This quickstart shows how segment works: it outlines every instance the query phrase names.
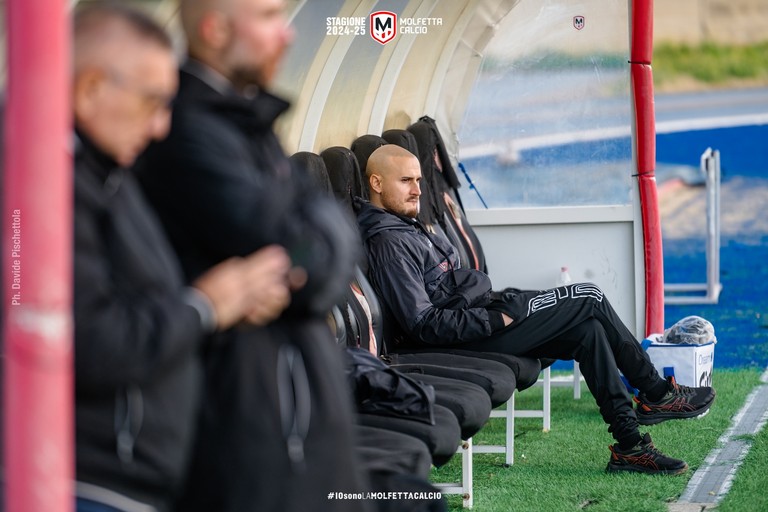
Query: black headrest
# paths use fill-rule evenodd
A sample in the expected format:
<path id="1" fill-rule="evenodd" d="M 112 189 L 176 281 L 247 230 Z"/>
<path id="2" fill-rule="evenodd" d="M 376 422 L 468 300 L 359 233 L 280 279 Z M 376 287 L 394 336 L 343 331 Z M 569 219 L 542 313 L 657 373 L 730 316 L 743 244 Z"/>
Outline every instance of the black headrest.
<path id="1" fill-rule="evenodd" d="M 410 126 L 407 131 L 414 137 L 417 147 L 417 155 L 420 163 L 422 176 L 421 186 L 420 209 L 418 220 L 427 225 L 433 225 L 439 223 L 445 212 L 445 205 L 442 199 L 443 192 L 447 189 L 444 181 L 440 178 L 434 155 L 436 150 L 436 139 L 430 127 L 424 123 L 418 122 Z"/>
<path id="2" fill-rule="evenodd" d="M 436 152 L 441 167 L 436 170 L 440 171 L 443 178 L 450 188 L 457 189 L 461 186 L 455 170 L 453 167 L 445 145 L 437 127 L 435 120 L 427 116 L 423 116 L 415 123 L 408 127 L 408 131 L 414 135 L 420 152 L 420 160 L 423 164 L 426 159 L 432 160 Z"/>
<path id="3" fill-rule="evenodd" d="M 418 145 L 415 136 L 409 131 L 401 129 L 391 129 L 386 131 L 382 134 L 382 138 L 389 143 L 397 145 L 406 149 L 419 158 Z"/>
<path id="4" fill-rule="evenodd" d="M 352 143 L 351 148 L 358 161 L 360 169 L 362 174 L 365 175 L 367 163 L 370 156 L 376 149 L 386 144 L 388 142 L 378 135 L 367 134 L 359 137 Z"/>
<path id="5" fill-rule="evenodd" d="M 353 197 L 367 197 L 367 187 L 363 186 L 362 176 L 357 159 L 351 150 L 340 146 L 336 146 L 328 148 L 321 152 L 321 156 L 326 166 L 333 194 L 341 204 L 348 208 L 352 213 L 353 209 Z"/>
<path id="6" fill-rule="evenodd" d="M 317 154 L 310 152 L 302 151 L 294 154 L 289 157 L 293 167 L 300 172 L 306 172 L 313 180 L 315 185 L 321 190 L 331 196 L 333 195 L 331 184 L 324 160 Z"/>

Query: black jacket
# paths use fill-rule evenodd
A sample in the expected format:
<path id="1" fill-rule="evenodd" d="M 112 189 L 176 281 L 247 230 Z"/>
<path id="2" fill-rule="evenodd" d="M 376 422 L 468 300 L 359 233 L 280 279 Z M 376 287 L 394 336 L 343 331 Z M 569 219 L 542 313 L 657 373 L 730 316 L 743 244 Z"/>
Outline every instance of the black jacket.
<path id="1" fill-rule="evenodd" d="M 340 356 L 325 317 L 347 288 L 360 253 L 358 232 L 332 199 L 318 192 L 306 172 L 291 167 L 271 127 L 276 118 L 288 104 L 262 90 L 251 100 L 215 83 L 200 64 L 189 63 L 183 68 L 169 138 L 149 148 L 139 176 L 170 235 L 189 280 L 226 257 L 247 254 L 273 242 L 286 247 L 294 263 L 305 268 L 309 282 L 293 295 L 290 310 L 265 328 L 234 329 L 221 334 L 206 360 L 207 385 L 197 447 L 189 485 L 178 510 L 229 512 L 315 510 L 355 510 L 361 503 L 326 500 L 331 489 L 361 490 L 361 478 L 353 455 L 351 392 L 345 386 Z"/>
<path id="2" fill-rule="evenodd" d="M 261 90 L 253 99 L 247 99 L 231 91 L 220 93 L 198 77 L 200 65 L 187 65 L 180 75 L 180 87 L 173 114 L 172 128 L 167 140 L 150 147 L 143 162 L 138 165 L 137 175 L 150 201 L 157 210 L 173 244 L 178 250 L 186 275 L 192 279 L 214 264 L 234 255 L 244 256 L 266 245 L 276 243 L 286 247 L 294 263 L 307 269 L 309 282 L 292 300 L 292 311 L 324 315 L 332 306 L 348 284 L 355 263 L 360 256 L 357 232 L 332 199 L 318 192 L 306 169 L 292 168 L 272 130 L 276 118 L 288 108 L 287 102 Z M 189 73 L 186 69 L 197 70 L 198 74 Z"/>
<path id="3" fill-rule="evenodd" d="M 385 340 L 400 344 L 452 345 L 479 340 L 504 327 L 500 312 L 488 309 L 491 304 L 491 281 L 485 273 L 470 269 L 461 269 L 455 249 L 444 237 L 436 233 L 430 233 L 416 220 L 399 216 L 358 199 L 356 204 L 359 225 L 368 257 L 370 278 L 395 325 L 394 332 L 385 333 Z"/>
<path id="4" fill-rule="evenodd" d="M 97 150 L 82 136 L 78 141 L 75 160 L 74 245 L 75 387 L 77 480 L 111 489 L 162 509 L 179 485 L 190 452 L 201 375 L 198 354 L 204 334 L 199 314 L 184 298 L 183 280 L 174 254 L 149 206 L 145 203 L 133 176 Z"/>

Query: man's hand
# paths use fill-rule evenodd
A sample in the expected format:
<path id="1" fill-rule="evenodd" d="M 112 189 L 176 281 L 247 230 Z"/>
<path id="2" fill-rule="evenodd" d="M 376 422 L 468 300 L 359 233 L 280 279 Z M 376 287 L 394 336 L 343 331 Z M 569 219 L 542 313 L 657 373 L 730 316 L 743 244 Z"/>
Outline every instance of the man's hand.
<path id="1" fill-rule="evenodd" d="M 245 320 L 252 324 L 262 326 L 276 319 L 290 304 L 292 288 L 290 276 L 292 270 L 290 258 L 282 247 L 276 246 L 270 246 L 256 252 L 246 259 L 253 266 L 248 269 L 249 275 L 247 281 L 250 285 L 249 302 L 245 314 Z"/>
<path id="2" fill-rule="evenodd" d="M 291 263 L 286 251 L 278 246 L 268 246 L 244 258 L 231 258 L 215 266 L 195 281 L 192 285 L 206 295 L 213 307 L 217 327 L 225 330 L 244 318 L 254 324 L 263 325 L 277 318 L 288 305 L 290 301 L 290 290 L 287 276 Z"/>

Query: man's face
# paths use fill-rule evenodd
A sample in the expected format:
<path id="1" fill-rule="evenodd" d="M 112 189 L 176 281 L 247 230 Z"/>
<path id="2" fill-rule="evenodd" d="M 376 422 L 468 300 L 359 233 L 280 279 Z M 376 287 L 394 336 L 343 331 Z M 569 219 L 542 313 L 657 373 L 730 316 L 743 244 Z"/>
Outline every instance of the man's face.
<path id="1" fill-rule="evenodd" d="M 392 167 L 387 172 L 380 176 L 380 198 L 382 206 L 388 211 L 412 218 L 416 218 L 420 209 L 420 190 L 421 172 L 419 160 L 415 157 L 393 158 L 390 163 Z"/>
<path id="2" fill-rule="evenodd" d="M 225 58 L 231 71 L 231 78 L 235 83 L 252 84 L 267 87 L 273 80 L 283 55 L 293 36 L 292 30 L 286 23 L 284 0 L 233 0 L 233 8 L 229 20 L 231 31 L 231 37 L 225 53 Z"/>
<path id="3" fill-rule="evenodd" d="M 177 90 L 177 65 L 171 51 L 156 45 L 147 43 L 140 44 L 131 52 L 125 52 L 124 57 L 92 72 L 87 98 L 76 92 L 75 103 L 75 113 L 78 126 L 88 135 L 97 146 L 122 166 L 130 166 L 151 141 L 163 139 L 168 133 L 171 117 L 170 104 Z"/>

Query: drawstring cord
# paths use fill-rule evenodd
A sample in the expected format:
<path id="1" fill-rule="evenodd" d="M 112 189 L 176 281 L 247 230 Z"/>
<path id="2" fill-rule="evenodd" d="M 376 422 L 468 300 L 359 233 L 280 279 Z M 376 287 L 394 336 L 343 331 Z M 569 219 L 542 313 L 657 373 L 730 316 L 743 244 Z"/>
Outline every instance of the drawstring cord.
<path id="1" fill-rule="evenodd" d="M 308 434 L 311 415 L 311 403 L 309 382 L 303 358 L 299 350 L 292 345 L 282 344 L 277 355 L 277 378 L 281 425 L 288 455 L 295 473 L 302 473 L 305 468 L 304 442 Z"/>
<path id="2" fill-rule="evenodd" d="M 119 390 L 116 395 L 115 408 L 115 422 L 116 446 L 117 455 L 121 462 L 129 465 L 133 460 L 135 443 L 143 424 L 143 397 L 140 387 L 133 385 L 123 390 Z"/>

